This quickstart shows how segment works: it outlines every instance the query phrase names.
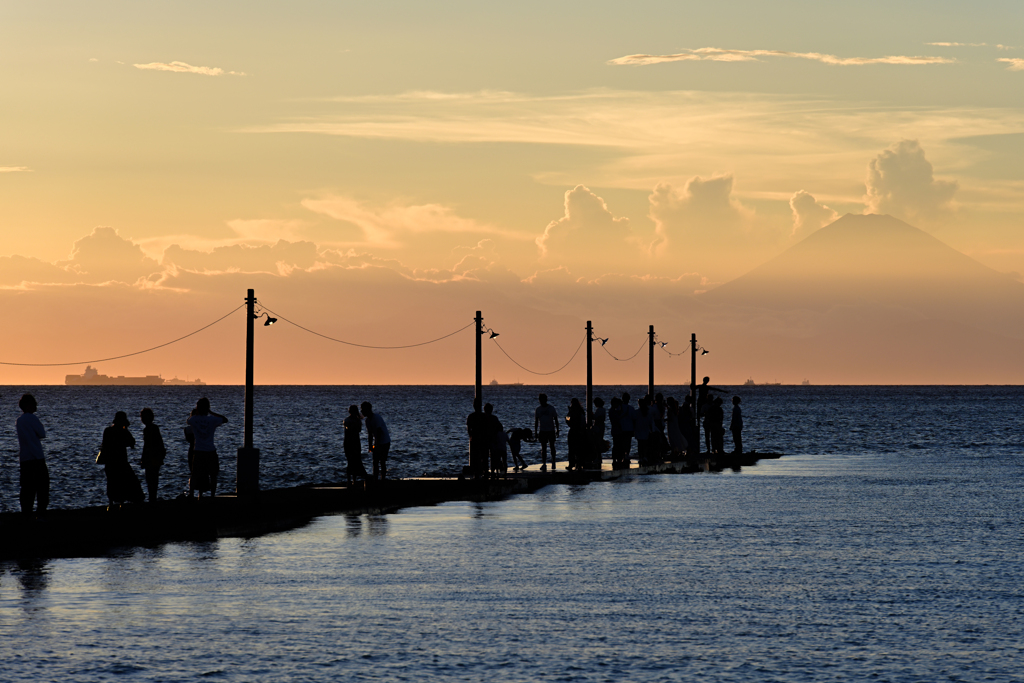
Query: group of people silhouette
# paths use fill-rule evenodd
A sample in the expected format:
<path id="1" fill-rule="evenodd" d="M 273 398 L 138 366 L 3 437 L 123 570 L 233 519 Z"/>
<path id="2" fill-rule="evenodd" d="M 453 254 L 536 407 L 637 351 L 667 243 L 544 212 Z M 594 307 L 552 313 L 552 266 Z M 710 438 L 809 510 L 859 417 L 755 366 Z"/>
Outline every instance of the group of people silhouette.
<path id="1" fill-rule="evenodd" d="M 387 467 L 391 443 L 391 437 L 385 421 L 379 414 L 374 412 L 371 402 L 365 401 L 358 407 L 352 404 L 348 410 L 348 415 L 343 422 L 344 433 L 343 446 L 347 462 L 346 474 L 349 485 L 353 484 L 356 479 L 366 480 L 371 479 L 362 460 L 361 432 L 365 420 L 368 449 L 372 457 L 372 481 L 384 481 L 387 477 Z"/>
<path id="2" fill-rule="evenodd" d="M 46 431 L 36 414 L 38 404 L 33 394 L 24 394 L 18 403 L 23 414 L 15 421 L 19 443 L 20 477 L 20 502 L 23 513 L 28 516 L 44 514 L 49 504 L 50 480 L 41 441 L 46 438 Z M 115 509 L 126 503 L 141 503 L 146 500 L 140 482 L 127 452 L 136 448 L 137 441 L 129 429 L 131 423 L 126 412 L 117 410 L 110 425 L 103 430 L 100 449 L 94 461 L 104 468 L 109 509 Z M 228 421 L 227 417 L 211 411 L 209 398 L 199 399 L 185 422 L 184 436 L 189 445 L 188 454 L 189 477 L 185 496 L 192 498 L 197 491 L 200 498 L 206 492 L 215 496 L 219 471 L 219 460 L 214 441 L 215 429 Z M 149 502 L 154 504 L 159 498 L 159 477 L 167 452 L 161 432 L 152 409 L 145 406 L 139 414 L 143 427 L 143 445 L 138 465 L 144 470 Z"/>
<path id="3" fill-rule="evenodd" d="M 700 453 L 699 419 L 704 429 L 705 453 L 724 454 L 724 413 L 722 397 L 713 397 L 711 393 L 725 391 L 709 385 L 710 378 L 705 377 L 697 389 L 696 404 L 689 394 L 681 404 L 673 397 L 665 398 L 662 393 L 645 396 L 633 408 L 629 392 L 611 399 L 607 411 L 603 398 L 594 398 L 591 419 L 577 397 L 570 400 L 565 417 L 567 429 L 567 470 L 601 469 L 603 454 L 610 450 L 613 469 L 628 469 L 632 460 L 632 442 L 636 441 L 636 460 L 641 466 L 683 457 L 697 457 Z M 528 467 L 520 452 L 523 441 L 539 443 L 540 471 L 548 471 L 548 450 L 553 472 L 557 465 L 557 442 L 562 430 L 557 411 L 549 402 L 547 394 L 538 395 L 539 406 L 534 410 L 534 428 L 514 428 L 506 431 L 489 402 L 481 408 L 479 399 L 474 399 L 474 411 L 466 418 L 469 438 L 469 464 L 463 473 L 477 478 L 502 475 L 508 472 L 508 450 L 512 452 L 513 472 L 523 471 Z M 734 444 L 733 453 L 741 455 L 743 422 L 740 396 L 734 396 L 730 428 Z M 610 423 L 611 444 L 605 439 L 606 423 Z"/>

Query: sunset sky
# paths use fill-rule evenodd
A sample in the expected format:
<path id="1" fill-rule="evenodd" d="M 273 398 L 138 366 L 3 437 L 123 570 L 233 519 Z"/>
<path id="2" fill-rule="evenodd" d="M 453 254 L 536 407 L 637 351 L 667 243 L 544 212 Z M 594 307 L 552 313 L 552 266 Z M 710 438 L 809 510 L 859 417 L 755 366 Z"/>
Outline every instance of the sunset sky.
<path id="1" fill-rule="evenodd" d="M 1017 2 L 437 2 L 5 3 L 0 9 L 0 296 L 7 324 L 0 340 L 0 362 L 61 363 L 131 353 L 187 334 L 236 308 L 250 286 L 270 310 L 325 335 L 367 345 L 408 345 L 455 331 L 481 309 L 507 351 L 530 369 L 550 372 L 570 358 L 588 318 L 616 356 L 633 354 L 651 323 L 671 350 L 681 354 L 692 331 L 712 350 L 701 368 L 723 382 L 761 381 L 863 383 L 880 379 L 855 363 L 809 372 L 795 360 L 757 351 L 749 316 L 710 307 L 700 294 L 750 271 L 846 213 L 896 216 L 1013 280 L 1024 280 L 1024 4 Z M 257 381 L 272 383 L 472 383 L 472 332 L 410 351 L 371 351 L 342 346 L 284 324 L 257 332 Z M 97 365 L 106 374 L 162 374 L 230 384 L 242 382 L 244 317 L 239 314 L 167 349 Z M 486 347 L 485 380 L 582 382 L 580 356 L 564 372 L 540 379 L 511 364 L 493 345 Z M 0 384 L 59 383 L 85 367 L 0 367 Z M 646 383 L 645 363 L 617 363 L 601 353 L 594 381 Z M 659 377 L 670 384 L 689 380 L 685 358 L 659 355 Z M 937 362 L 892 381 L 960 381 Z M 771 342 L 785 349 L 785 331 Z"/>

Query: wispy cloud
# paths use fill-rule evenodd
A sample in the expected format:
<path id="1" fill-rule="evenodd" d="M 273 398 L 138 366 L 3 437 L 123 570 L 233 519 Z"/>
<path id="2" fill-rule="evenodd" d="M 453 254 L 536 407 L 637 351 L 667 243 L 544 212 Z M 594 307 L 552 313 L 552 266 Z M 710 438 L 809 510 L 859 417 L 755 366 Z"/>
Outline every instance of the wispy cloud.
<path id="1" fill-rule="evenodd" d="M 1006 70 L 1015 71 L 1024 71 L 1024 58 L 1000 58 L 996 61 L 1010 64 L 1009 65 Z"/>
<path id="2" fill-rule="evenodd" d="M 925 45 L 931 46 L 952 47 L 981 47 L 989 45 L 983 42 L 981 43 L 948 42 L 929 42 Z"/>
<path id="3" fill-rule="evenodd" d="M 955 63 L 956 59 L 936 56 L 917 56 L 895 55 L 879 57 L 839 57 L 835 55 L 812 52 L 795 52 L 775 50 L 740 50 L 705 47 L 706 48 L 688 49 L 680 53 L 664 55 L 639 54 L 629 55 L 610 60 L 608 64 L 638 66 L 683 61 L 723 61 L 728 62 L 751 61 L 761 61 L 758 57 L 782 57 L 803 59 L 815 61 L 830 65 L 851 66 L 879 64 L 904 65 L 922 65 Z"/>
<path id="4" fill-rule="evenodd" d="M 30 172 L 33 170 L 28 167 L 22 166 L 0 166 L 0 173 Z"/>
<path id="5" fill-rule="evenodd" d="M 151 70 L 172 72 L 179 73 L 189 73 L 210 76 L 232 75 L 239 76 L 247 75 L 243 72 L 227 71 L 218 67 L 194 66 L 184 62 L 178 61 L 174 61 L 169 63 L 157 62 L 142 64 L 133 64 L 136 68 L 144 70 Z"/>

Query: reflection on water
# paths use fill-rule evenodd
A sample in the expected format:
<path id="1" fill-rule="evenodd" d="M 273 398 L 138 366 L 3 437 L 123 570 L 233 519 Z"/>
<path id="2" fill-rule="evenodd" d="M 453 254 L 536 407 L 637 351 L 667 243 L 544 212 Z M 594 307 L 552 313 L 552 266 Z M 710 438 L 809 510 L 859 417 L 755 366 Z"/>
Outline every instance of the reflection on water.
<path id="1" fill-rule="evenodd" d="M 1024 593 L 1019 576 L 1022 461 L 1017 449 L 1022 391 L 996 388 L 976 395 L 969 425 L 953 420 L 940 389 L 859 393 L 849 405 L 830 403 L 825 388 L 785 402 L 787 412 L 762 413 L 789 456 L 737 472 L 643 477 L 585 486 L 554 486 L 496 503 L 456 502 L 387 514 L 326 516 L 299 530 L 269 536 L 131 549 L 109 557 L 0 564 L 0 650 L 4 681 L 73 680 L 191 681 L 203 676 L 225 681 L 334 680 L 643 681 L 682 680 L 778 681 L 859 680 L 1018 680 L 1024 633 Z M 902 425 L 891 433 L 878 428 L 882 419 Z"/>

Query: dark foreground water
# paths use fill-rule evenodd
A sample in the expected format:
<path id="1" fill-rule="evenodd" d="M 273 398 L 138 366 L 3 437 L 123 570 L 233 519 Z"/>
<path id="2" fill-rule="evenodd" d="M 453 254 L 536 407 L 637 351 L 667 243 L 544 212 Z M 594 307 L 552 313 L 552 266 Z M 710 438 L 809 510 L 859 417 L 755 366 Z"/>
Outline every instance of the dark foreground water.
<path id="1" fill-rule="evenodd" d="M 787 457 L 736 473 L 644 477 L 581 487 L 549 487 L 536 494 L 488 504 L 455 503 L 385 516 L 329 516 L 304 529 L 267 537 L 140 549 L 101 559 L 0 563 L 0 652 L 3 680 L 210 680 L 779 681 L 1020 681 L 1024 644 L 1021 416 L 1022 391 L 1014 388 L 795 388 L 743 391 L 752 448 L 785 450 Z M 412 407 L 386 416 L 417 415 L 425 429 L 440 414 L 432 408 L 462 405 L 451 389 L 372 389 L 373 393 L 421 394 Z M 326 397 L 352 389 L 266 389 L 296 398 L 274 418 L 282 423 L 330 409 Z M 458 431 L 438 420 L 430 436 L 463 458 Z M 535 389 L 509 390 L 506 412 L 524 415 Z M 276 462 L 301 462 L 304 445 Z"/>

